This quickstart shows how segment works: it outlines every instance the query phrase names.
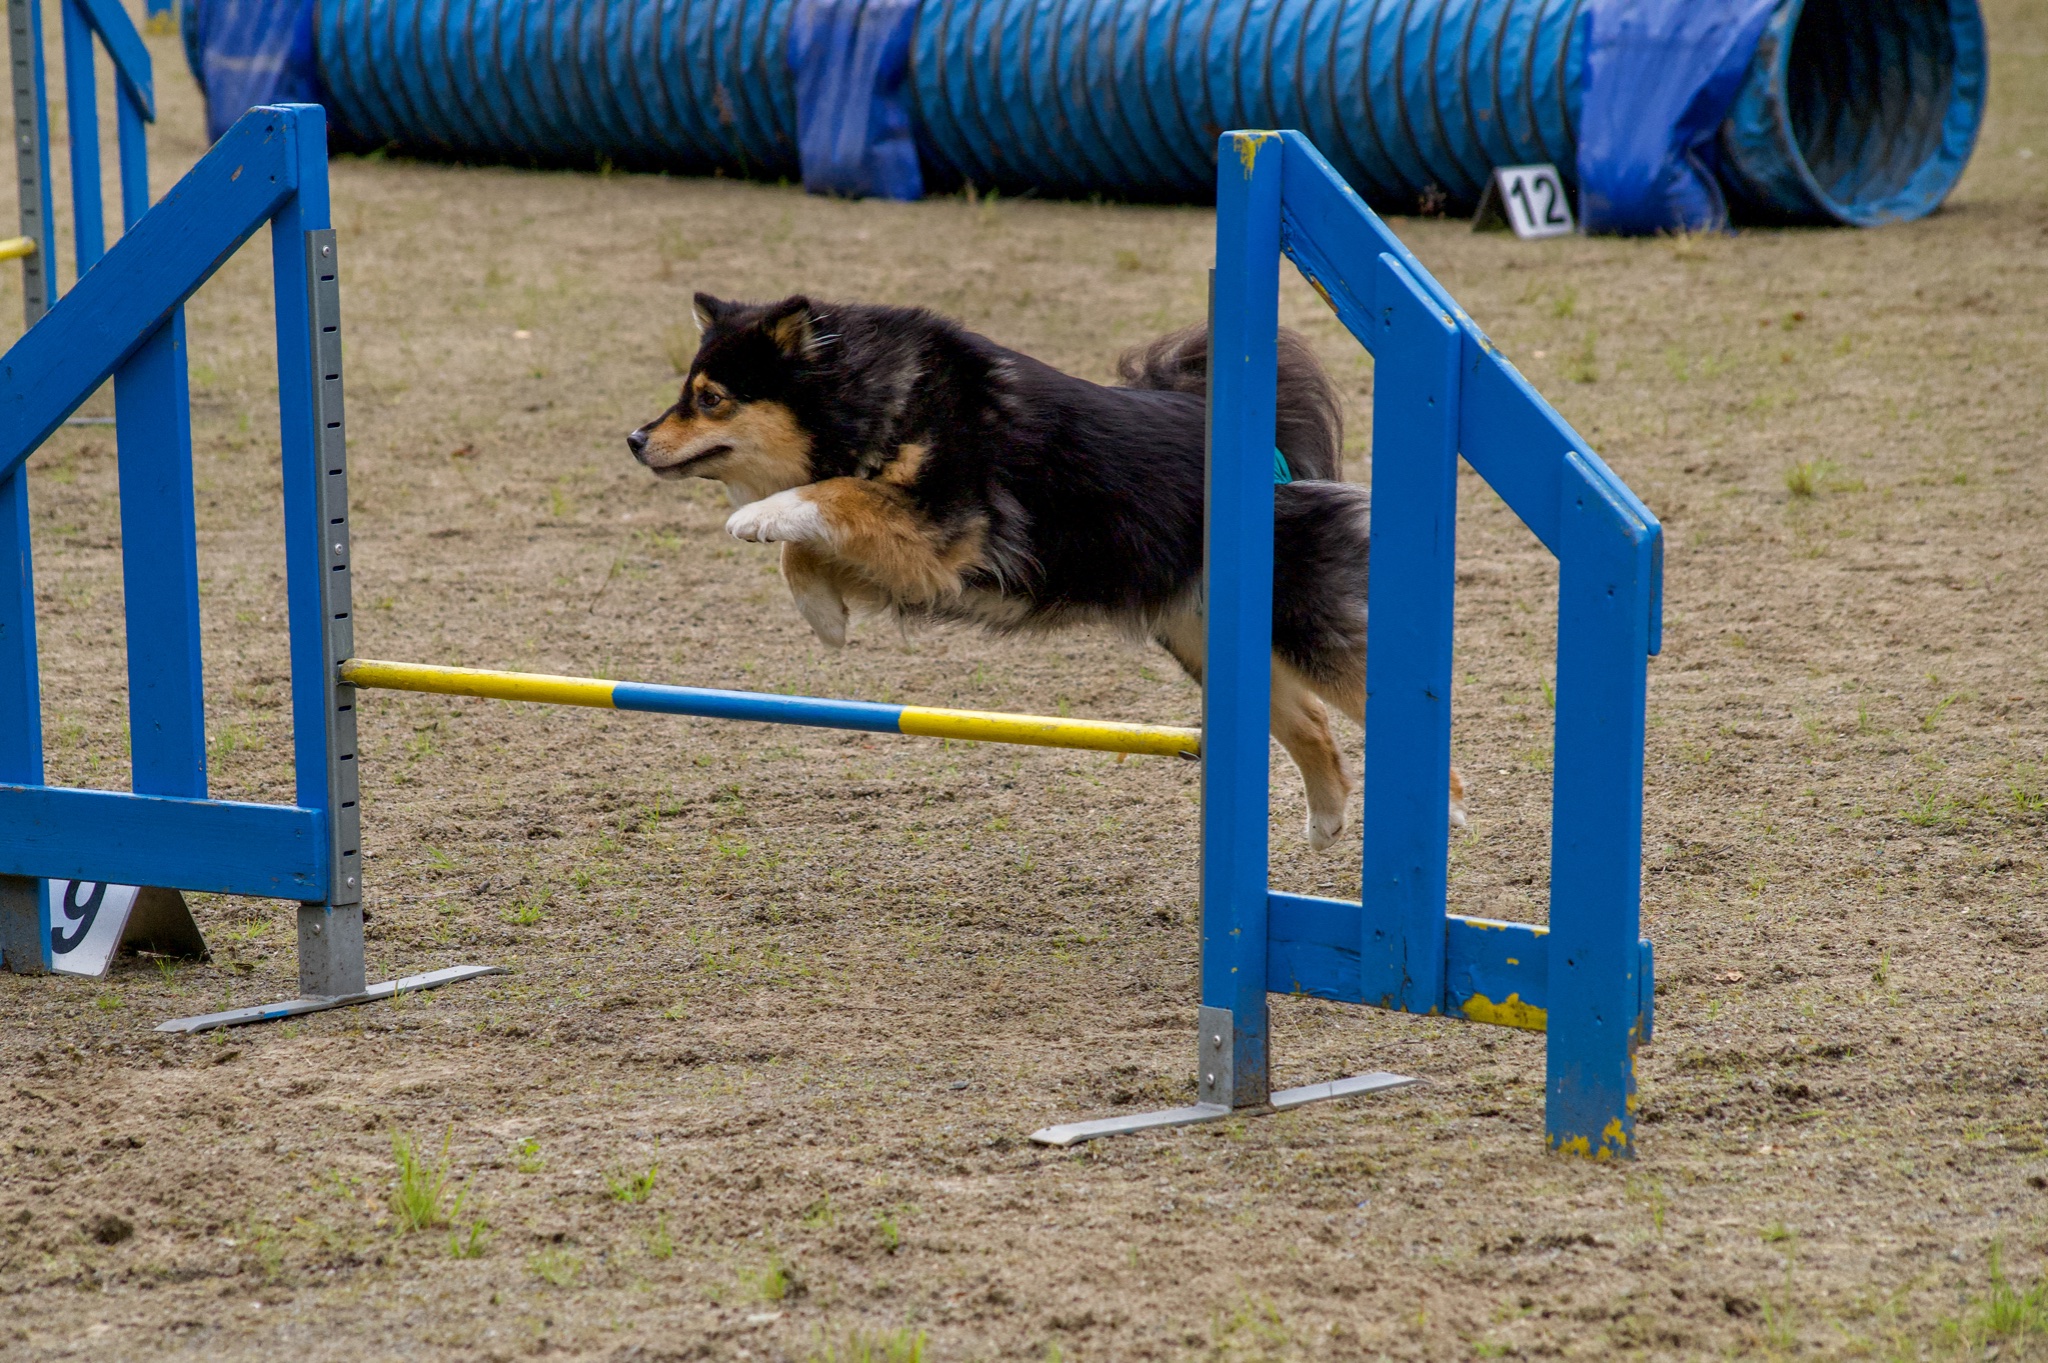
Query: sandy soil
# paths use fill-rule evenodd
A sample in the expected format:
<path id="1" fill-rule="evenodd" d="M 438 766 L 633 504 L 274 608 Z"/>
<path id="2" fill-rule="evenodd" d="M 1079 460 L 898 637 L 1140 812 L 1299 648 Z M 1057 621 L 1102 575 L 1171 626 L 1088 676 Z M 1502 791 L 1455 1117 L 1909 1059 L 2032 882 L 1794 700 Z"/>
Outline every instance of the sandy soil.
<path id="1" fill-rule="evenodd" d="M 1279 1082 L 1391 1067 L 1428 1080 L 1405 1093 L 1053 1153 L 1021 1139 L 1042 1123 L 1188 1099 L 1193 1087 L 1195 771 L 1181 764 L 375 694 L 362 707 L 372 967 L 382 977 L 475 960 L 512 973 L 392 1005 L 188 1040 L 152 1033 L 161 1019 L 293 992 L 290 906 L 201 896 L 212 963 L 124 962 L 106 982 L 1 977 L 0 1352 L 10 1356 L 769 1358 L 1035 1359 L 2042 1356 L 2048 1347 L 2040 1273 L 2048 1245 L 2048 893 L 2048 523 L 2040 428 L 2048 386 L 2048 17 L 2003 0 L 1992 6 L 1995 105 L 1969 179 L 1942 215 L 1874 233 L 1753 231 L 1732 239 L 1520 244 L 1433 220 L 1396 224 L 1425 261 L 1663 519 L 1669 536 L 1666 650 L 1651 666 L 1644 922 L 1659 951 L 1658 1041 L 1641 1056 L 1641 1159 L 1599 1167 L 1542 1152 L 1540 1037 L 1277 999 Z M 370 160 L 336 162 L 357 533 L 358 649 L 371 656 L 1190 724 L 1199 698 L 1163 656 L 1103 635 L 1020 642 L 868 628 L 843 655 L 812 642 L 760 548 L 728 541 L 715 488 L 656 484 L 627 459 L 620 436 L 671 399 L 693 287 L 759 297 L 791 291 L 927 304 L 1075 371 L 1104 376 L 1119 347 L 1200 316 L 1209 212 L 1026 202 L 830 203 L 785 187 Z M 267 249 L 258 241 L 190 305 L 214 789 L 250 799 L 286 796 L 289 768 Z M 1474 827 L 1453 850 L 1456 910 L 1539 921 L 1544 916 L 1554 567 L 1469 472 L 1463 481 L 1457 757 L 1473 783 Z M 107 430 L 58 434 L 31 464 L 51 780 L 120 788 L 126 777 L 114 456 Z M 1334 894 L 1356 890 L 1355 856 L 1306 850 L 1294 773 L 1275 754 L 1274 882 Z M 1353 395 L 1353 477 L 1365 478 L 1369 364 L 1297 280 L 1284 300 Z M 172 41 L 153 39 L 165 119 L 154 144 L 159 187 L 200 152 L 198 107 Z M 446 1164 L 454 1228 L 400 1229 L 394 1140 Z"/>

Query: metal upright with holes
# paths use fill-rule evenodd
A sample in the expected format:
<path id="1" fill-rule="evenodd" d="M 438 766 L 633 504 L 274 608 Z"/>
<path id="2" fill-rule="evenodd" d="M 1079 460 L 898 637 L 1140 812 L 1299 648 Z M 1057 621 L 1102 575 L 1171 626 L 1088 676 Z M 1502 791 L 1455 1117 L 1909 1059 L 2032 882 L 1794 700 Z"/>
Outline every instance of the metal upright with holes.
<path id="1" fill-rule="evenodd" d="M 1510 364 L 1300 132 L 1228 132 L 1220 145 L 1211 341 L 1202 828 L 1202 958 L 1195 1105 L 1045 1128 L 1032 1137 L 1046 1145 L 1282 1109 L 1416 1082 L 1384 1072 L 1272 1091 L 1266 1002 L 1272 993 L 1295 994 L 1547 1032 L 1547 1131 L 1552 1148 L 1605 1159 L 1634 1153 L 1634 1049 L 1651 1034 L 1651 946 L 1638 935 L 1646 659 L 1658 650 L 1662 536 L 1657 521 Z M 1268 883 L 1268 755 L 1277 263 L 1286 255 L 1375 359 L 1361 902 L 1272 892 Z M 1550 923 L 1539 927 L 1449 914 L 1447 876 L 1457 464 L 1462 455 L 1561 562 Z"/>
<path id="2" fill-rule="evenodd" d="M 34 250 L 22 257 L 25 325 L 33 325 L 44 313 L 57 292 L 56 267 L 50 232 L 53 215 L 47 130 L 47 102 L 38 0 L 8 0 L 10 58 L 21 236 L 36 244 Z"/>
<path id="3" fill-rule="evenodd" d="M 287 502 L 291 605 L 294 616 L 295 696 L 303 694 L 308 712 L 317 700 L 320 716 L 300 715 L 300 803 L 319 801 L 328 811 L 329 894 L 324 902 L 302 902 L 298 915 L 300 993 L 312 998 L 360 994 L 366 986 L 362 920 L 359 790 L 354 687 L 339 680 L 340 663 L 354 654 L 337 239 L 334 230 L 324 226 L 303 232 L 301 261 L 305 303 L 304 345 L 287 347 L 280 308 L 280 369 L 303 362 L 310 367 L 309 411 L 286 411 Z M 295 678 L 301 666 L 311 674 L 302 688 Z M 280 259 L 279 291 L 287 287 L 287 273 Z"/>

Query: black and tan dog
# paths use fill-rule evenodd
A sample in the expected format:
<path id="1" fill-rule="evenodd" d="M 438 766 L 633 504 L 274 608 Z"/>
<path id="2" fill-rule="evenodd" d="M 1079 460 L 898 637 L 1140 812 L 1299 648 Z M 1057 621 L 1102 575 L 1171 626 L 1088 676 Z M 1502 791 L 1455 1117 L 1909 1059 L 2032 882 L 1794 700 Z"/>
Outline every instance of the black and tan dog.
<path id="1" fill-rule="evenodd" d="M 851 610 L 975 622 L 1006 633 L 1101 619 L 1160 643 L 1194 679 L 1201 679 L 1206 338 L 1199 328 L 1167 335 L 1121 359 L 1121 387 L 1076 379 L 922 310 L 789 299 L 758 307 L 697 295 L 703 338 L 676 405 L 627 438 L 633 454 L 660 477 L 717 479 L 737 506 L 726 529 L 741 540 L 781 543 L 781 570 L 803 616 L 826 644 L 844 644 Z M 1353 777 L 1332 735 L 1323 701 L 1363 722 L 1368 504 L 1366 490 L 1340 481 L 1341 411 L 1335 392 L 1307 345 L 1291 334 L 1281 337 L 1276 443 L 1294 480 L 1276 487 L 1271 726 L 1306 782 L 1309 843 L 1326 847 L 1342 829 Z M 1453 773 L 1449 817 L 1462 826 L 1462 785 Z"/>

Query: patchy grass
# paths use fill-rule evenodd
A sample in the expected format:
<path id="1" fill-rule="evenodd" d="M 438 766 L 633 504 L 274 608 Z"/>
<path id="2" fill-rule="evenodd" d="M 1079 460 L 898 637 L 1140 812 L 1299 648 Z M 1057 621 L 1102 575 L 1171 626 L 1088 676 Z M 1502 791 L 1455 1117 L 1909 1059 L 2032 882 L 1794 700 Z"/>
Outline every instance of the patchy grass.
<path id="1" fill-rule="evenodd" d="M 448 1128 L 437 1159 L 424 1158 L 415 1137 L 395 1129 L 390 1142 L 397 1174 L 389 1198 L 398 1231 L 402 1234 L 446 1226 L 459 1215 L 468 1196 L 467 1186 L 458 1190 L 450 1187 L 449 1157 L 453 1127 Z"/>

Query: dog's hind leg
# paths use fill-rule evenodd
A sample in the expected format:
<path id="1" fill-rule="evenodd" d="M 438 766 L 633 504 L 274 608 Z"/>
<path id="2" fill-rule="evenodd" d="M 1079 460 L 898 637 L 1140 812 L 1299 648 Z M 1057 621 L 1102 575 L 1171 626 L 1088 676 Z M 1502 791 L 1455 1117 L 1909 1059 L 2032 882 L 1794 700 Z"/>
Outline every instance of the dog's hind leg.
<path id="1" fill-rule="evenodd" d="M 1304 831 L 1311 848 L 1320 850 L 1332 844 L 1344 828 L 1348 799 L 1354 787 L 1350 771 L 1330 728 L 1327 712 L 1305 677 L 1286 662 L 1276 657 L 1272 664 L 1271 731 L 1295 763 L 1303 779 L 1308 808 Z"/>
<path id="2" fill-rule="evenodd" d="M 1365 695 L 1362 659 L 1357 667 L 1342 666 L 1328 670 L 1323 676 L 1303 674 L 1303 682 L 1332 707 L 1363 727 Z M 1453 829 L 1468 827 L 1468 816 L 1465 804 L 1465 789 L 1461 774 L 1455 766 L 1449 772 L 1448 793 L 1448 822 Z"/>
<path id="3" fill-rule="evenodd" d="M 832 563 L 806 543 L 786 540 L 781 548 L 781 571 L 799 611 L 821 641 L 835 649 L 846 644 L 849 612 L 842 585 Z"/>
<path id="4" fill-rule="evenodd" d="M 1352 775 L 1330 728 L 1327 712 L 1313 691 L 1322 689 L 1287 661 L 1275 655 L 1271 664 L 1270 731 L 1292 758 L 1303 779 L 1308 808 L 1304 831 L 1311 848 L 1328 847 L 1343 831 L 1348 799 L 1354 787 Z M 1205 658 L 1202 617 L 1190 609 L 1164 614 L 1154 625 L 1153 637 L 1198 684 L 1203 678 Z M 1361 680 L 1357 708 L 1362 715 L 1363 697 Z"/>

